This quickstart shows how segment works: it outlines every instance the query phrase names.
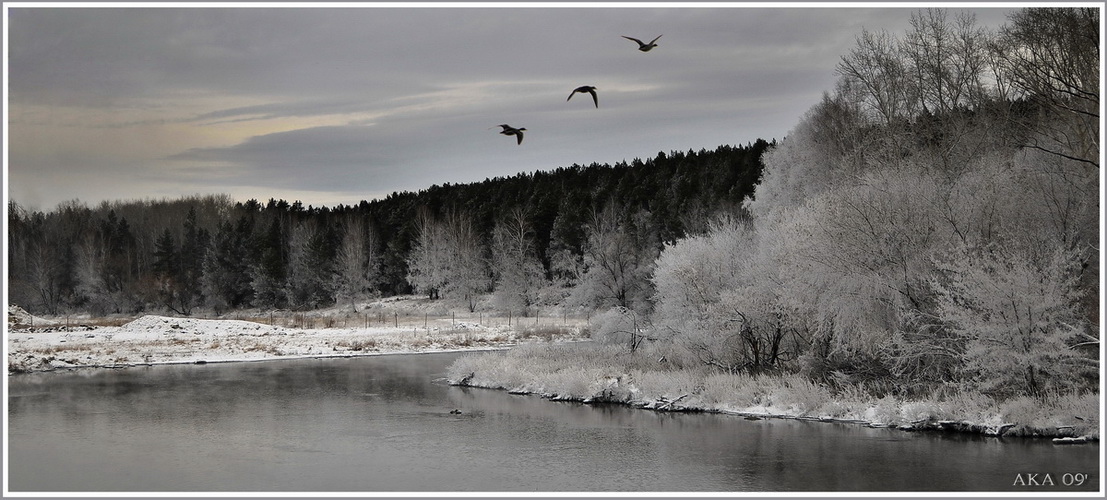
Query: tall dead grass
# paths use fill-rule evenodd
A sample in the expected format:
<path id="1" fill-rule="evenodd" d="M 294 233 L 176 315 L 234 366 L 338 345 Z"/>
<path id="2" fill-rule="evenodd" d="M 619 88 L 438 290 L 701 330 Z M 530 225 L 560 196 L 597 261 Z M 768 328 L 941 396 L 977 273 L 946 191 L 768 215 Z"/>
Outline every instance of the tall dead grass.
<path id="1" fill-rule="evenodd" d="M 904 400 L 891 395 L 875 394 L 872 388 L 846 385 L 833 390 L 797 374 L 757 375 L 720 373 L 702 369 L 675 369 L 647 352 L 631 352 L 619 345 L 526 343 L 506 352 L 468 354 L 461 357 L 449 368 L 448 378 L 452 383 L 542 395 L 554 399 L 615 402 L 654 408 L 688 409 L 841 420 L 891 426 L 913 426 L 918 424 L 947 422 L 972 423 L 965 428 L 994 430 L 1003 427 L 1005 435 L 1046 436 L 1086 435 L 1098 438 L 1099 418 L 1098 393 L 1060 393 L 998 401 L 965 387 L 944 390 L 923 398 Z M 681 404 L 675 408 L 669 405 L 678 398 Z"/>

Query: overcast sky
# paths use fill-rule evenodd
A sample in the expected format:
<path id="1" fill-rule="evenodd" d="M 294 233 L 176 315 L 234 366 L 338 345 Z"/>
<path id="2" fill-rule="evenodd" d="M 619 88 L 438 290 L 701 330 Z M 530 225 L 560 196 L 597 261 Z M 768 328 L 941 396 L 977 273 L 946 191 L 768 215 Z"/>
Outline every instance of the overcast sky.
<path id="1" fill-rule="evenodd" d="M 94 205 L 103 200 L 165 198 L 225 192 L 237 200 L 278 198 L 313 205 L 353 204 L 395 192 L 580 164 L 651 158 L 658 153 L 782 138 L 836 81 L 835 67 L 863 29 L 903 35 L 915 7 L 855 8 L 660 8 L 644 6 L 613 8 L 533 8 L 521 4 L 500 8 L 22 8 L 5 5 L 8 18 L 8 196 L 26 207 L 48 210 L 72 198 Z M 1005 22 L 1009 9 L 974 9 L 979 24 L 994 28 Z M 502 123 L 528 128 L 522 144 L 498 133 Z M 573 89 L 584 84 L 598 87 L 599 109 L 582 93 L 566 101 Z M 645 53 L 621 34 L 647 41 L 661 34 L 657 48 Z"/>

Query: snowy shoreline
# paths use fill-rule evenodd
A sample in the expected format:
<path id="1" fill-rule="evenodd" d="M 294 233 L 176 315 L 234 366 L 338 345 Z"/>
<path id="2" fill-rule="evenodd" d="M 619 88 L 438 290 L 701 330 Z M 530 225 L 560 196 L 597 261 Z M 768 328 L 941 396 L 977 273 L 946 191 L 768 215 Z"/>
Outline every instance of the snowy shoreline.
<path id="1" fill-rule="evenodd" d="M 239 320 L 213 320 L 146 315 L 119 326 L 84 327 L 72 328 L 44 327 L 7 331 L 7 374 L 43 372 L 89 368 L 121 368 L 173 364 L 200 364 L 263 361 L 284 359 L 343 358 L 378 355 L 497 350 L 534 340 L 549 341 L 580 340 L 580 329 L 563 327 L 527 328 L 504 326 L 485 326 L 463 322 L 449 322 L 443 326 L 429 323 L 427 328 L 411 327 L 319 328 L 297 329 Z"/>
<path id="2" fill-rule="evenodd" d="M 213 320 L 146 315 L 119 326 L 61 328 L 55 325 L 7 331 L 7 363 L 8 375 L 82 369 L 116 369 L 159 365 L 233 363 L 283 360 L 345 358 L 385 355 L 502 351 L 527 343 L 567 344 L 586 339 L 580 327 L 530 327 L 473 324 L 448 320 L 423 327 L 291 328 L 241 320 Z M 1058 445 L 1099 441 L 1097 413 L 1094 424 L 1079 430 L 1070 424 L 1013 423 L 994 412 L 973 412 L 977 418 L 964 418 L 943 414 L 938 416 L 930 409 L 914 411 L 914 418 L 904 418 L 909 406 L 930 407 L 927 402 L 837 402 L 835 414 L 787 405 L 748 405 L 705 400 L 705 395 L 686 390 L 657 392 L 657 388 L 626 383 L 630 377 L 604 375 L 590 382 L 570 378 L 569 391 L 546 387 L 541 375 L 532 374 L 522 383 L 505 383 L 484 377 L 449 377 L 448 384 L 539 396 L 554 401 L 617 404 L 658 411 L 701 412 L 728 414 L 751 419 L 787 419 L 863 425 L 876 428 L 893 428 L 905 431 L 947 431 L 975 433 L 990 436 L 1031 436 L 1053 438 Z M 761 385 L 782 385 L 800 398 L 810 396 L 790 387 L 784 379 Z M 561 365 L 558 371 L 568 369 L 574 377 L 590 377 L 587 373 Z M 781 388 L 764 388 L 776 398 Z M 892 417 L 880 420 L 877 415 Z"/>
<path id="3" fill-rule="evenodd" d="M 1099 443 L 1099 394 L 1059 395 L 1046 401 L 1024 398 L 999 401 L 971 392 L 913 399 L 872 396 L 859 391 L 833 392 L 798 375 L 761 375 L 755 376 L 650 368 L 641 364 L 645 359 L 616 353 L 614 346 L 579 349 L 574 344 L 528 344 L 503 352 L 462 356 L 450 368 L 446 382 L 452 385 L 505 391 L 512 394 L 531 395 L 551 400 L 589 404 L 614 404 L 655 411 L 692 412 L 727 414 L 751 419 L 781 419 L 848 424 L 911 431 L 971 433 L 991 437 L 1052 438 L 1055 444 Z"/>
<path id="4" fill-rule="evenodd" d="M 469 383 L 447 378 L 446 383 L 456 386 L 504 391 L 513 394 L 541 397 L 556 402 L 572 402 L 586 404 L 611 404 L 661 412 L 704 413 L 730 415 L 751 420 L 774 419 L 858 425 L 878 429 L 882 428 L 910 432 L 943 432 L 975 434 L 1000 438 L 1004 437 L 1007 431 L 1019 425 L 1014 423 L 988 424 L 963 420 L 940 420 L 929 418 L 907 423 L 885 423 L 855 418 L 842 418 L 826 416 L 816 416 L 765 411 L 745 410 L 676 405 L 677 400 L 662 398 L 652 401 L 626 401 L 597 398 L 584 398 L 511 389 L 500 387 Z M 1054 444 L 1062 445 L 1071 444 L 1099 443 L 1098 433 L 1075 435 L 1071 426 L 1060 426 L 1053 429 L 1042 428 L 1028 429 L 1032 434 L 1009 434 L 1005 437 L 1039 439 L 1050 438 Z"/>

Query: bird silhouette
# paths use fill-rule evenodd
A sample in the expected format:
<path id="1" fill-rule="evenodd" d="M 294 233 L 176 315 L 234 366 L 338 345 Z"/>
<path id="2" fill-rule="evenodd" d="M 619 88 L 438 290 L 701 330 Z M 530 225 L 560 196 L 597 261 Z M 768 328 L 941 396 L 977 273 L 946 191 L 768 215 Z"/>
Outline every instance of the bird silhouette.
<path id="1" fill-rule="evenodd" d="M 639 43 L 639 51 L 647 52 L 658 45 L 655 42 L 663 35 L 660 35 L 652 40 L 648 44 L 644 43 L 640 40 L 635 38 L 626 36 L 622 36 L 622 37 L 635 42 Z"/>
<path id="2" fill-rule="evenodd" d="M 523 132 L 527 128 L 515 128 L 505 124 L 498 125 L 504 129 L 499 133 L 501 134 L 510 136 L 513 135 L 517 137 L 517 144 L 521 144 L 523 137 Z"/>
<path id="3" fill-rule="evenodd" d="M 568 102 L 575 93 L 590 93 L 597 109 L 598 107 L 598 99 L 597 95 L 595 91 L 597 87 L 591 86 L 580 86 L 573 90 L 567 100 Z"/>

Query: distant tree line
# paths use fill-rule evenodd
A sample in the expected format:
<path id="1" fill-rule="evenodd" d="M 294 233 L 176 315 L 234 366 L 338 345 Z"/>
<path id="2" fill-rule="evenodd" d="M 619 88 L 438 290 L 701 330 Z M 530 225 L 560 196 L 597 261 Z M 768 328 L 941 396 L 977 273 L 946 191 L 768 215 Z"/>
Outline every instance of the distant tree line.
<path id="1" fill-rule="evenodd" d="M 466 184 L 436 185 L 418 192 L 403 192 L 353 206 L 313 207 L 281 200 L 235 202 L 225 195 L 194 196 L 175 200 L 113 201 L 90 207 L 78 201 L 65 202 L 50 212 L 28 211 L 13 200 L 8 207 L 8 269 L 10 302 L 37 313 L 132 313 L 154 310 L 188 315 L 199 309 L 221 312 L 247 308 L 302 310 L 357 302 L 365 298 L 414 293 L 453 299 L 476 308 L 476 297 L 492 292 L 497 309 L 528 315 L 536 305 L 570 302 L 581 307 L 619 305 L 648 310 L 651 291 L 649 272 L 663 244 L 706 230 L 705 222 L 716 213 L 737 213 L 761 176 L 761 156 L 772 144 L 760 140 L 744 146 L 722 146 L 712 151 L 659 153 L 655 158 L 608 165 L 577 165 Z"/>

